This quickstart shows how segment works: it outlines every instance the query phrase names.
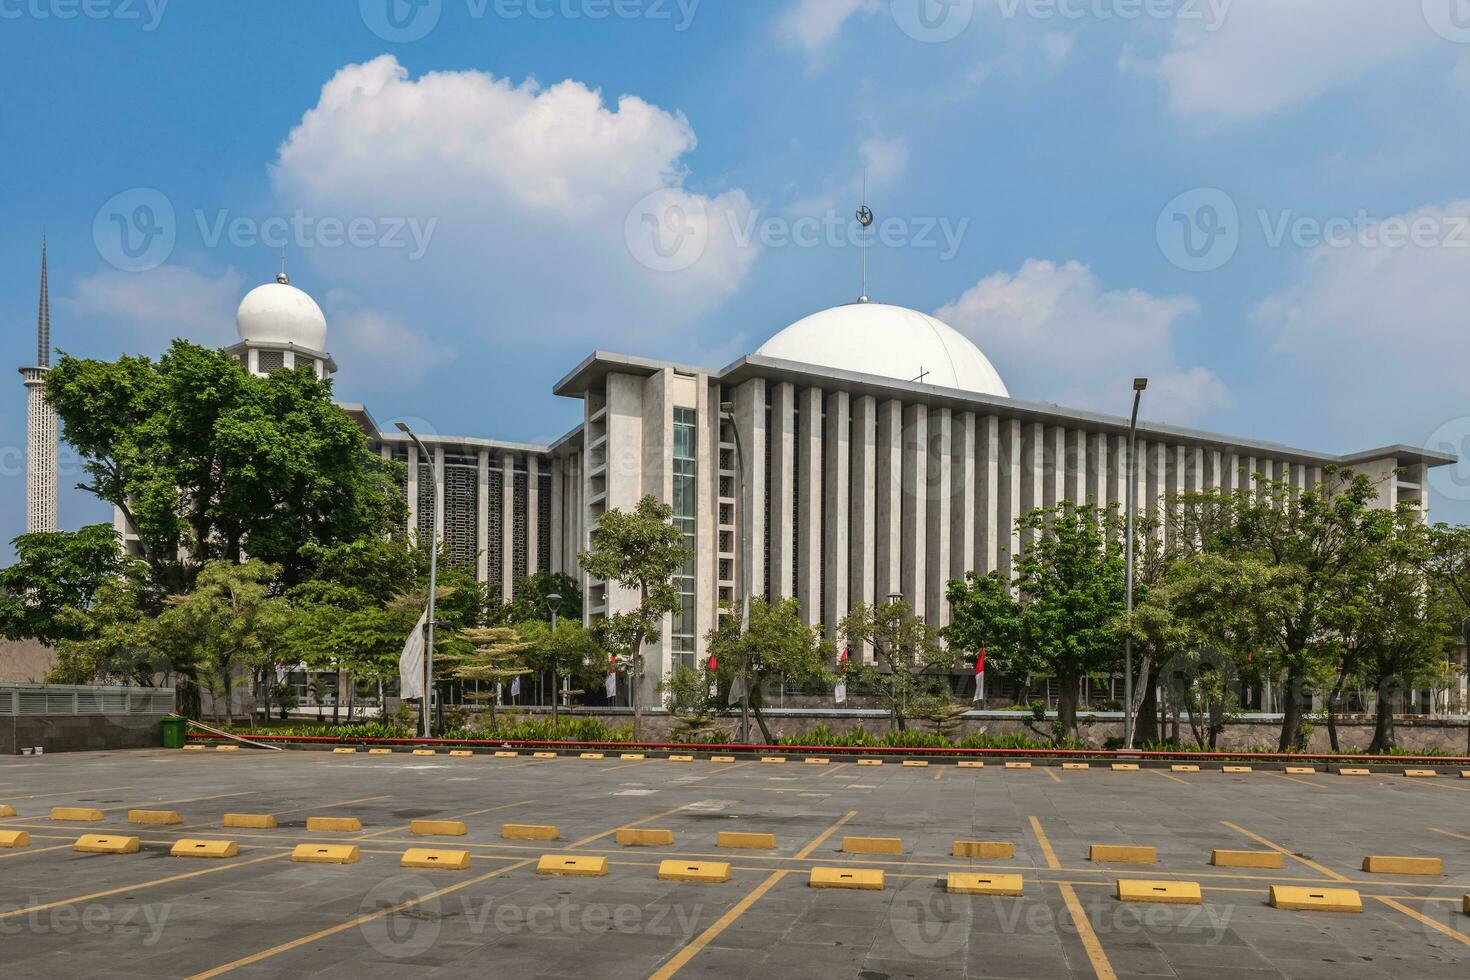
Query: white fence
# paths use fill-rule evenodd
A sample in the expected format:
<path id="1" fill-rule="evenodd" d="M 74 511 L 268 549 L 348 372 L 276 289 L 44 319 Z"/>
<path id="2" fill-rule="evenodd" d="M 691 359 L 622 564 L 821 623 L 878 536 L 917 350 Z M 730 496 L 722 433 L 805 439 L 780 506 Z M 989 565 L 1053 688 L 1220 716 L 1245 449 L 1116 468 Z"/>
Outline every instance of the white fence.
<path id="1" fill-rule="evenodd" d="M 175 711 L 175 688 L 101 687 L 61 685 L 32 685 L 0 684 L 0 716 L 53 716 L 165 715 Z"/>

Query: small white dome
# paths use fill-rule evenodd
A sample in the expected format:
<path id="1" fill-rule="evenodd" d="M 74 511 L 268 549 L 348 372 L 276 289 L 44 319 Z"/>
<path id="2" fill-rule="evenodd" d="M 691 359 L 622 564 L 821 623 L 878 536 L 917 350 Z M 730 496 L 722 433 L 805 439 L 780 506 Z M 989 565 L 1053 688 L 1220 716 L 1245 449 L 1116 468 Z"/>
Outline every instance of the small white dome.
<path id="1" fill-rule="evenodd" d="M 325 317 L 317 303 L 306 293 L 284 281 L 279 280 L 253 289 L 242 299 L 237 312 L 237 328 L 241 340 L 248 343 L 275 344 L 289 344 L 319 352 L 325 352 L 327 328 Z"/>
<path id="2" fill-rule="evenodd" d="M 986 395 L 1009 397 L 1009 392 L 995 368 L 978 347 L 952 327 L 935 318 L 915 310 L 870 302 L 862 302 L 822 310 L 787 327 L 759 348 L 757 355 L 906 381 L 922 379 L 924 383 Z"/>

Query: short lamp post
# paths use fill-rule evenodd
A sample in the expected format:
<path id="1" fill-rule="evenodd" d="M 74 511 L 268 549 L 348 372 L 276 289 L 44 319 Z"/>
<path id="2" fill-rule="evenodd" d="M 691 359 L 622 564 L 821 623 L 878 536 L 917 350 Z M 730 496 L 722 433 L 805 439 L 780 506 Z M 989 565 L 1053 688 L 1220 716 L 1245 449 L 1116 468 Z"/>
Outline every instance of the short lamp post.
<path id="1" fill-rule="evenodd" d="M 1134 604 L 1134 573 L 1136 486 L 1137 482 L 1136 441 L 1137 421 L 1141 397 L 1148 384 L 1148 378 L 1136 378 L 1133 383 L 1134 394 L 1129 426 L 1126 497 L 1125 578 L 1125 603 L 1130 632 L 1125 635 L 1125 692 L 1124 715 L 1124 747 L 1131 750 L 1134 746 L 1132 625 L 1131 620 Z"/>
<path id="2" fill-rule="evenodd" d="M 396 422 L 396 427 L 413 441 L 420 457 L 428 459 L 431 476 L 435 481 L 434 508 L 431 523 L 430 567 L 426 624 L 425 655 L 425 680 L 422 716 L 422 733 L 425 738 L 432 736 L 432 722 L 434 683 L 433 667 L 437 578 L 438 516 L 442 507 L 442 488 L 439 483 L 432 456 L 421 440 L 405 422 Z"/>
<path id="3" fill-rule="evenodd" d="M 556 632 L 559 607 L 562 601 L 562 596 L 558 593 L 553 592 L 546 595 L 545 599 L 550 612 L 551 633 L 550 640 L 552 652 L 553 678 L 553 704 L 552 719 L 554 729 L 558 721 L 558 711 L 561 694 L 560 689 L 560 679 L 558 667 L 557 642 Z"/>

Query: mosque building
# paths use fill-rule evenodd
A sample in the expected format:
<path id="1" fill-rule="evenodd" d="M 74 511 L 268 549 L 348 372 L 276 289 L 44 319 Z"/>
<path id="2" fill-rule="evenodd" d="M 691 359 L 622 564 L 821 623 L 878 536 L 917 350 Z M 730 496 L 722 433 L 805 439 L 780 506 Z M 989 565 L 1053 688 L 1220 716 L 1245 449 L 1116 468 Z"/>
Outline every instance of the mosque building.
<path id="1" fill-rule="evenodd" d="M 576 560 L 599 516 L 611 509 L 632 509 L 645 493 L 671 504 L 692 556 L 677 578 L 682 605 L 645 651 L 649 704 L 656 685 L 677 663 L 695 664 L 705 656 L 705 636 L 742 595 L 797 598 L 806 623 L 833 628 L 854 604 L 900 595 L 932 625 L 947 623 L 946 582 L 969 571 L 1005 570 L 1027 542 L 1014 521 L 1033 509 L 1071 500 L 1123 505 L 1127 496 L 1129 419 L 1014 399 L 994 366 L 973 342 L 929 314 L 864 299 L 818 312 L 778 331 L 755 352 L 718 369 L 595 350 L 552 386 L 554 394 L 583 402 L 583 422 L 547 446 L 481 437 L 419 433 L 432 458 L 422 457 L 407 434 L 382 428 L 364 405 L 342 405 L 363 427 L 375 452 L 405 464 L 408 524 L 417 534 L 441 536 L 450 555 L 505 599 L 528 574 L 565 571 L 581 581 L 588 623 L 637 603 L 633 593 L 586 576 Z M 1399 444 L 1339 455 L 1144 421 L 1137 428 L 1136 506 L 1153 509 L 1169 494 L 1212 488 L 1233 489 L 1258 476 L 1306 487 L 1330 464 L 1350 466 L 1378 481 L 1380 506 L 1426 502 L 1428 468 L 1455 462 L 1451 456 Z M 335 374 L 323 312 L 283 274 L 247 294 L 237 311 L 239 342 L 227 350 L 255 374 L 307 365 L 320 377 Z M 127 541 L 131 533 L 119 513 L 116 525 Z"/>

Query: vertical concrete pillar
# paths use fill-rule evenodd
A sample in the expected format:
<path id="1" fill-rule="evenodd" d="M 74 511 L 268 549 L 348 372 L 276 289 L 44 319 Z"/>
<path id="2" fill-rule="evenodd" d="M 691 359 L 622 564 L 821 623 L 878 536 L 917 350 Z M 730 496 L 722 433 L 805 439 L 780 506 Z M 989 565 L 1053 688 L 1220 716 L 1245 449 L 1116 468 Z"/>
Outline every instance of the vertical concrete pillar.
<path id="1" fill-rule="evenodd" d="M 1088 434 L 1080 430 L 1072 429 L 1065 432 L 1064 478 L 1063 493 L 1064 498 L 1076 504 L 1086 503 L 1088 493 L 1086 460 Z"/>
<path id="2" fill-rule="evenodd" d="M 748 538 L 744 545 L 745 550 L 737 555 L 737 590 L 746 577 L 745 570 L 749 570 L 749 587 L 751 596 L 763 596 L 766 591 L 765 555 L 767 532 L 765 520 L 767 423 L 766 416 L 766 380 L 756 377 L 739 386 L 734 392 L 735 420 L 741 453 L 741 486 L 743 493 L 737 503 L 737 551 L 742 525 Z"/>
<path id="3" fill-rule="evenodd" d="M 477 455 L 477 581 L 488 584 L 489 578 L 489 551 L 491 544 L 489 537 L 489 475 L 490 455 L 488 449 L 481 448 Z"/>
<path id="4" fill-rule="evenodd" d="M 1126 505 L 1128 444 L 1127 435 L 1110 435 L 1106 437 L 1108 446 L 1107 502 L 1118 506 L 1120 510 Z"/>
<path id="5" fill-rule="evenodd" d="M 567 563 L 565 559 L 564 523 L 565 492 L 563 487 L 564 475 L 564 465 L 561 457 L 555 456 L 550 459 L 551 486 L 550 515 L 550 537 L 551 541 L 550 570 L 554 573 L 566 573 Z M 487 516 L 482 516 L 481 526 L 483 530 Z M 483 457 L 482 452 L 482 477 L 484 472 Z M 481 484 L 482 488 L 484 484 L 483 478 Z"/>
<path id="6" fill-rule="evenodd" d="M 1042 454 L 1043 482 L 1043 505 L 1049 507 L 1054 507 L 1061 503 L 1065 495 L 1067 429 L 1059 426 L 1048 426 L 1045 430 L 1045 443 Z"/>
<path id="7" fill-rule="evenodd" d="M 719 622 L 718 547 L 719 532 L 717 511 L 721 400 L 720 385 L 703 372 L 695 377 L 696 425 L 696 562 L 694 647 L 696 664 L 703 663 L 707 656 L 707 635 Z"/>
<path id="8" fill-rule="evenodd" d="M 1086 443 L 1086 494 L 1090 502 L 1101 510 L 1106 511 L 1110 496 L 1109 489 L 1109 436 L 1104 433 L 1087 433 L 1085 437 Z"/>
<path id="9" fill-rule="evenodd" d="M 1001 455 L 1000 420 L 994 415 L 977 419 L 975 446 L 976 461 L 975 476 L 976 483 L 975 504 L 976 510 L 975 533 L 975 570 L 985 574 L 1000 568 L 1000 551 L 1008 534 L 1003 529 L 1001 516 L 1000 459 Z"/>
<path id="10" fill-rule="evenodd" d="M 952 416 L 950 408 L 937 408 L 928 413 L 927 470 L 920 501 L 926 508 L 926 558 L 924 569 L 926 603 L 924 610 L 926 622 L 936 627 L 947 625 L 949 617 L 945 593 L 950 571 L 953 461 L 952 456 Z"/>
<path id="11" fill-rule="evenodd" d="M 1024 508 L 1023 495 L 1024 471 L 1029 467 L 1023 466 L 1023 452 L 1024 448 L 1023 425 L 1018 419 L 1001 419 L 999 423 L 999 445 L 998 540 L 1002 548 L 998 554 L 998 567 L 1006 576 L 1011 573 L 1014 558 L 1021 552 L 1021 537 L 1015 523 Z"/>
<path id="12" fill-rule="evenodd" d="M 850 471 L 852 459 L 850 397 L 848 391 L 836 391 L 827 397 L 824 442 L 825 463 L 824 496 L 824 540 L 821 544 L 825 551 L 825 586 L 821 618 L 827 638 L 835 638 L 837 624 L 849 609 L 849 560 L 850 552 L 849 541 L 850 525 L 849 504 L 852 487 Z"/>
<path id="13" fill-rule="evenodd" d="M 771 443 L 770 510 L 770 594 L 774 597 L 789 597 L 793 595 L 795 548 L 795 487 L 795 390 L 790 382 L 779 382 L 772 387 L 769 439 Z"/>
<path id="14" fill-rule="evenodd" d="M 540 471 L 541 461 L 538 455 L 527 453 L 527 462 L 526 545 L 527 576 L 534 575 L 539 569 L 540 553 L 539 541 Z"/>
<path id="15" fill-rule="evenodd" d="M 902 539 L 901 590 L 914 615 L 926 615 L 927 524 L 928 410 L 925 405 L 907 405 L 903 414 L 902 463 Z"/>
<path id="16" fill-rule="evenodd" d="M 951 439 L 951 479 L 950 540 L 948 578 L 961 580 L 965 573 L 977 569 L 975 553 L 977 510 L 976 487 L 976 419 L 973 412 L 960 412 L 953 417 Z"/>
<path id="17" fill-rule="evenodd" d="M 1148 488 L 1148 509 L 1162 516 L 1161 510 L 1167 489 L 1168 459 L 1169 449 L 1163 442 L 1152 442 L 1149 447 L 1149 452 L 1146 457 L 1148 464 L 1147 484 Z"/>
<path id="18" fill-rule="evenodd" d="M 874 602 L 879 525 L 876 494 L 877 474 L 877 405 L 873 396 L 863 395 L 852 400 L 850 495 L 851 507 L 850 526 L 849 605 Z M 865 645 L 863 649 L 849 650 L 849 656 L 867 662 L 872 651 Z"/>
<path id="19" fill-rule="evenodd" d="M 509 602 L 514 596 L 514 454 L 507 451 L 501 455 L 502 486 L 501 533 L 501 562 L 502 570 L 501 597 L 503 602 Z"/>
<path id="20" fill-rule="evenodd" d="M 902 404 L 897 401 L 885 401 L 878 406 L 876 432 L 876 546 L 874 605 L 882 604 L 888 594 L 900 591 L 902 587 L 900 572 L 902 565 L 901 544 L 903 539 L 902 526 L 904 499 L 903 476 L 903 431 Z"/>
<path id="21" fill-rule="evenodd" d="M 1206 487 L 1205 455 L 1202 447 L 1195 446 L 1184 449 L 1186 457 L 1184 490 L 1190 493 L 1199 493 Z"/>
<path id="22" fill-rule="evenodd" d="M 1021 495 L 1019 516 L 1024 516 L 1037 509 L 1046 506 L 1045 449 L 1046 427 L 1040 423 L 1022 423 Z M 1023 551 L 1034 542 L 1035 530 L 1026 530 L 1019 533 L 1020 547 Z"/>
<path id="23" fill-rule="evenodd" d="M 800 486 L 796 519 L 798 545 L 797 594 L 804 623 L 809 626 L 821 623 L 822 609 L 823 513 L 823 394 L 820 388 L 808 387 L 799 394 L 800 405 L 797 450 L 800 459 L 799 470 Z"/>

